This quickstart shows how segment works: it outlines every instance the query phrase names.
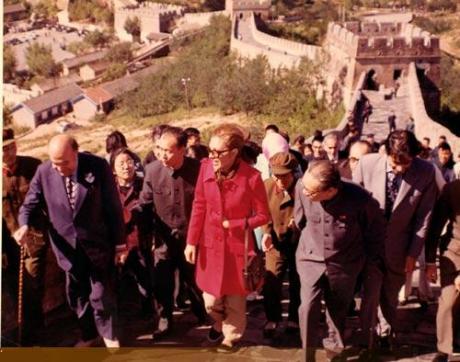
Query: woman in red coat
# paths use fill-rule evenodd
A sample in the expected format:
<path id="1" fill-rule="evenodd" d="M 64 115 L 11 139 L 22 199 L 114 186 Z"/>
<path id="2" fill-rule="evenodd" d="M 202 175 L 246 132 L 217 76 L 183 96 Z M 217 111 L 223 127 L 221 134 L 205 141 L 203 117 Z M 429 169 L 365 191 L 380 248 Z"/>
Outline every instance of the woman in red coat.
<path id="1" fill-rule="evenodd" d="M 232 351 L 233 344 L 242 337 L 246 324 L 246 298 L 247 292 L 244 287 L 243 277 L 245 225 L 251 230 L 268 222 L 270 217 L 265 189 L 259 173 L 240 158 L 241 150 L 244 144 L 244 134 L 238 126 L 224 123 L 213 131 L 210 142 L 209 159 L 203 160 L 195 191 L 195 195 L 189 227 L 185 252 L 186 260 L 196 264 L 196 277 L 198 286 L 202 289 L 206 310 L 215 322 L 208 335 L 210 341 L 216 342 L 223 337 L 220 351 Z M 250 232 L 249 251 L 254 252 L 254 243 Z"/>

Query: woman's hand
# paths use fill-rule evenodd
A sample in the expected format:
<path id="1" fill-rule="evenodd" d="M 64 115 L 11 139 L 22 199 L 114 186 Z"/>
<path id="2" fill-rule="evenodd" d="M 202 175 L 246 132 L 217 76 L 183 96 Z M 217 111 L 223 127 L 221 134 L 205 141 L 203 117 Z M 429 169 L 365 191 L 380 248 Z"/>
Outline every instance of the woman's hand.
<path id="1" fill-rule="evenodd" d="M 194 245 L 187 244 L 185 248 L 184 253 L 186 261 L 192 264 L 195 264 L 196 258 L 196 246 Z"/>

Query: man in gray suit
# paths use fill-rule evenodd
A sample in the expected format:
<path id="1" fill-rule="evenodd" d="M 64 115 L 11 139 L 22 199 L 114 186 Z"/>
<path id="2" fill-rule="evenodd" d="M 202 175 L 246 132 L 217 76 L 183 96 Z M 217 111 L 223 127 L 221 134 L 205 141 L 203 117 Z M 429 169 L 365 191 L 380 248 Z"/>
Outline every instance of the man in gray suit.
<path id="1" fill-rule="evenodd" d="M 329 337 L 322 341 L 330 358 L 339 353 L 344 349 L 343 336 L 347 311 L 353 297 L 357 277 L 366 263 L 378 263 L 383 256 L 383 245 L 385 238 L 385 221 L 377 203 L 366 191 L 357 185 L 342 181 L 336 167 L 328 160 L 312 161 L 304 177 L 296 184 L 294 213 L 295 223 L 302 232 L 296 254 L 296 263 L 301 282 L 301 305 L 299 309 L 299 321 L 305 361 L 314 361 L 317 342 L 322 294 L 326 303 Z"/>
<path id="2" fill-rule="evenodd" d="M 433 166 L 427 162 L 417 157 L 419 146 L 414 134 L 405 130 L 396 130 L 390 134 L 385 144 L 386 155 L 374 154 L 365 155 L 361 159 L 353 174 L 353 180 L 366 188 L 378 202 L 388 221 L 387 232 L 387 238 L 385 242 L 385 266 L 381 273 L 375 269 L 372 278 L 365 279 L 363 303 L 366 310 L 366 303 L 374 304 L 380 292 L 380 304 L 384 319 L 380 318 L 380 326 L 381 346 L 389 349 L 391 335 L 395 328 L 398 293 L 404 282 L 406 273 L 410 273 L 414 270 L 416 261 L 423 248 L 432 211 L 437 195 L 437 188 L 435 180 L 435 172 Z M 364 316 L 363 322 L 370 321 L 369 316 Z"/>

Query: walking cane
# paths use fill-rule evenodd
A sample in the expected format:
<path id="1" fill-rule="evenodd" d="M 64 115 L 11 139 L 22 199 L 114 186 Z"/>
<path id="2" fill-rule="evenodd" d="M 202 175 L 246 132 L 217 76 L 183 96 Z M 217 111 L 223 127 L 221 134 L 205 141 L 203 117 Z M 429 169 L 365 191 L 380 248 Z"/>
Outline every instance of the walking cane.
<path id="1" fill-rule="evenodd" d="M 18 344 L 21 345 L 22 343 L 22 338 L 23 316 L 23 293 L 24 271 L 25 248 L 25 247 L 21 245 L 20 250 L 20 260 L 19 269 L 18 292 L 18 309 L 17 313 L 18 333 Z"/>

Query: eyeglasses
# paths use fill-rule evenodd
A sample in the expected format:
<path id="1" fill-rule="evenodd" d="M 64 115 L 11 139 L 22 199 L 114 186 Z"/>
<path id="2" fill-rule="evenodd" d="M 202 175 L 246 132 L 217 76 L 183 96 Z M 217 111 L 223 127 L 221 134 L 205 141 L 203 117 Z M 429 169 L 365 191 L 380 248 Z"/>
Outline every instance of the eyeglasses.
<path id="1" fill-rule="evenodd" d="M 282 180 L 286 180 L 291 177 L 291 173 L 286 173 L 288 174 L 278 175 L 273 174 L 272 176 L 275 181 Z"/>
<path id="2" fill-rule="evenodd" d="M 209 158 L 213 159 L 215 158 L 219 159 L 223 158 L 225 154 L 233 150 L 231 149 L 227 149 L 225 150 L 209 150 Z"/>
<path id="3" fill-rule="evenodd" d="M 312 197 L 318 194 L 324 190 L 309 190 L 302 182 L 303 188 L 303 193 L 308 197 Z"/>

